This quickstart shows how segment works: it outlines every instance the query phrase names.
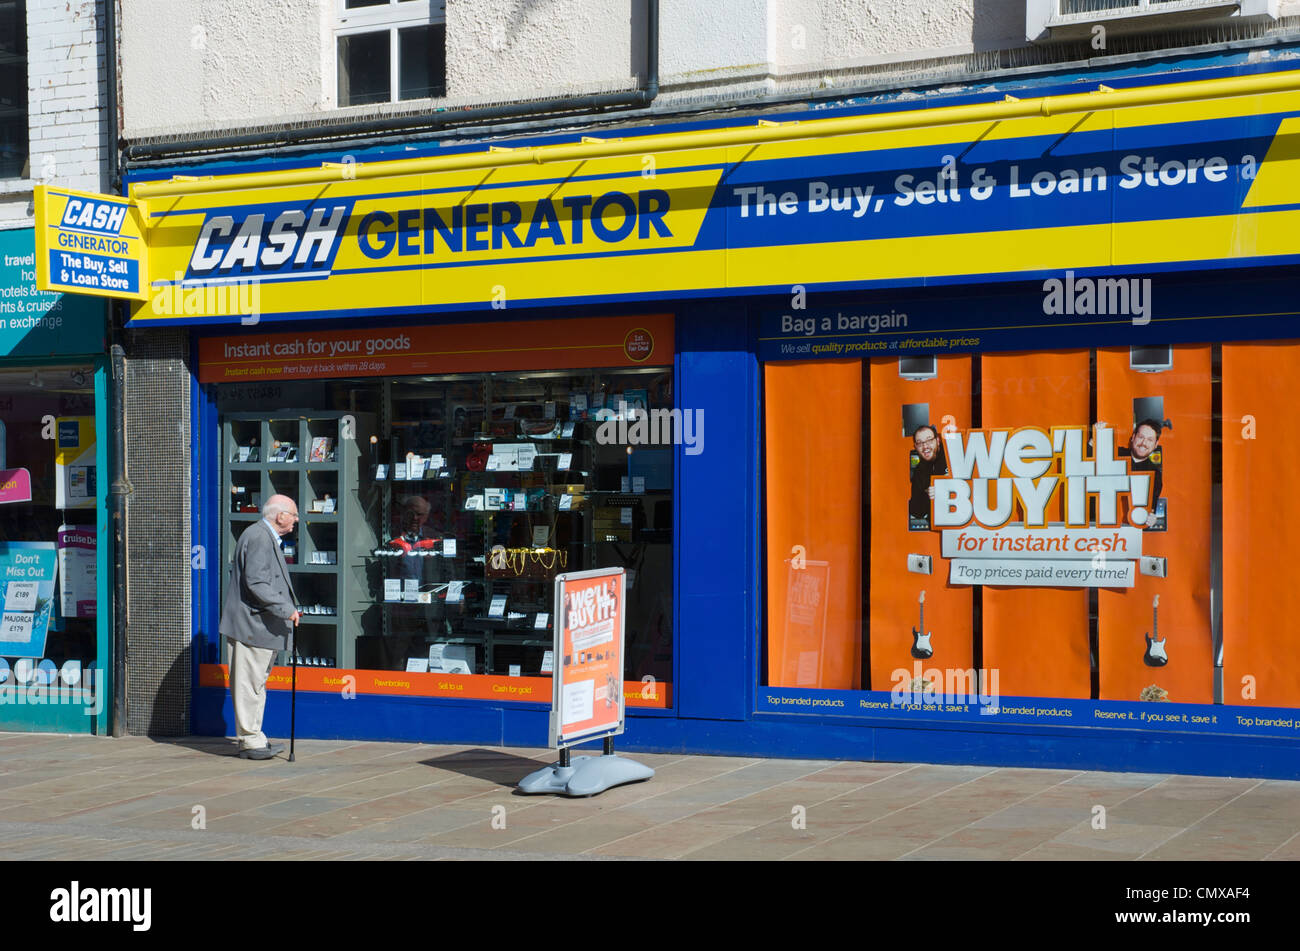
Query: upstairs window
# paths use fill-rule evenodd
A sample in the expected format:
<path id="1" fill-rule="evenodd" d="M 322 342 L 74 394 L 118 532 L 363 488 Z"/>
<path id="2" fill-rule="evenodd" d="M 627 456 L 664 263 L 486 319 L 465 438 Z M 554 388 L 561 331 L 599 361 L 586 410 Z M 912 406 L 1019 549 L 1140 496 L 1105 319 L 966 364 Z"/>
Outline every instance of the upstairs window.
<path id="1" fill-rule="evenodd" d="M 445 3 L 440 0 L 336 0 L 337 100 L 340 107 L 446 96 L 445 59 Z"/>
<path id="2" fill-rule="evenodd" d="M 0 0 L 0 179 L 30 178 L 27 83 L 27 45 L 24 0 Z"/>
<path id="3" fill-rule="evenodd" d="M 1074 39 L 1098 35 L 1093 32 L 1097 26 L 1133 33 L 1250 21 L 1265 23 L 1278 19 L 1276 0 L 1026 0 L 1026 37 L 1031 41 L 1050 39 Z"/>

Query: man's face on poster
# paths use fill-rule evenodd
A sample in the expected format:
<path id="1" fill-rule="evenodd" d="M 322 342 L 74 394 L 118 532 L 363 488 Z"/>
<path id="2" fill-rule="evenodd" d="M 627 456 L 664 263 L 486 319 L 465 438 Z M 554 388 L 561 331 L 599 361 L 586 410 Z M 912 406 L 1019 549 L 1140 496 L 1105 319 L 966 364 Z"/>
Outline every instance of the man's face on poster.
<path id="1" fill-rule="evenodd" d="M 1132 458 L 1139 461 L 1146 459 L 1158 444 L 1158 437 L 1155 431 L 1148 425 L 1140 425 L 1135 429 L 1130 442 L 1130 447 Z"/>
<path id="2" fill-rule="evenodd" d="M 936 432 L 928 427 L 924 427 L 914 434 L 914 445 L 921 458 L 926 461 L 932 461 L 936 457 L 939 443 Z"/>

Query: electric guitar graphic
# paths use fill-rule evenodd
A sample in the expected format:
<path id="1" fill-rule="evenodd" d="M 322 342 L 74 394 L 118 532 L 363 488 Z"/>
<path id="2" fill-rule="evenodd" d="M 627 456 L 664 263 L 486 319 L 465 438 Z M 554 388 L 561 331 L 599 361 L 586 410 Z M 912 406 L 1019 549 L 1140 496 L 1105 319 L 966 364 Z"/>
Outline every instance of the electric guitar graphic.
<path id="1" fill-rule="evenodd" d="M 1144 634 L 1147 647 L 1143 659 L 1146 665 L 1152 667 L 1164 667 L 1168 661 L 1164 639 L 1156 639 L 1158 635 L 1158 605 L 1159 595 L 1153 597 L 1153 630 L 1151 634 Z"/>
<path id="2" fill-rule="evenodd" d="M 919 626 L 912 628 L 913 643 L 910 653 L 916 659 L 928 659 L 934 654 L 930 643 L 932 632 L 921 633 L 925 630 L 924 619 L 924 605 L 925 593 L 922 589 L 919 598 Z"/>

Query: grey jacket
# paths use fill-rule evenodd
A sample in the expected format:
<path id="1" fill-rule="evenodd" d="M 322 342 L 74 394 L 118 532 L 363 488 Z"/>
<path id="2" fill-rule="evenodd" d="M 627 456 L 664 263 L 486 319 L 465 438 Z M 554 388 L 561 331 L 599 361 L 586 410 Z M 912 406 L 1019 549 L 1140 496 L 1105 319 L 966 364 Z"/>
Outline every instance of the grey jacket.
<path id="1" fill-rule="evenodd" d="M 230 577 L 219 626 L 220 635 L 254 647 L 287 650 L 291 646 L 292 617 L 296 610 L 296 599 L 282 550 L 261 519 L 246 528 L 236 543 Z"/>

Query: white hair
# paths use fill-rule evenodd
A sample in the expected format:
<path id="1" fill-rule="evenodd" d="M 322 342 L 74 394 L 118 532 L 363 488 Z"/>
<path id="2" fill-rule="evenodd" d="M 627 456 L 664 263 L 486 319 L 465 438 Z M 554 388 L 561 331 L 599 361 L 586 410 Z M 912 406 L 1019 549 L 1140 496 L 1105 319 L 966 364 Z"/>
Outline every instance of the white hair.
<path id="1" fill-rule="evenodd" d="M 264 503 L 261 512 L 263 518 L 273 521 L 279 513 L 291 511 L 290 507 L 283 502 L 277 501 L 273 498 Z"/>

